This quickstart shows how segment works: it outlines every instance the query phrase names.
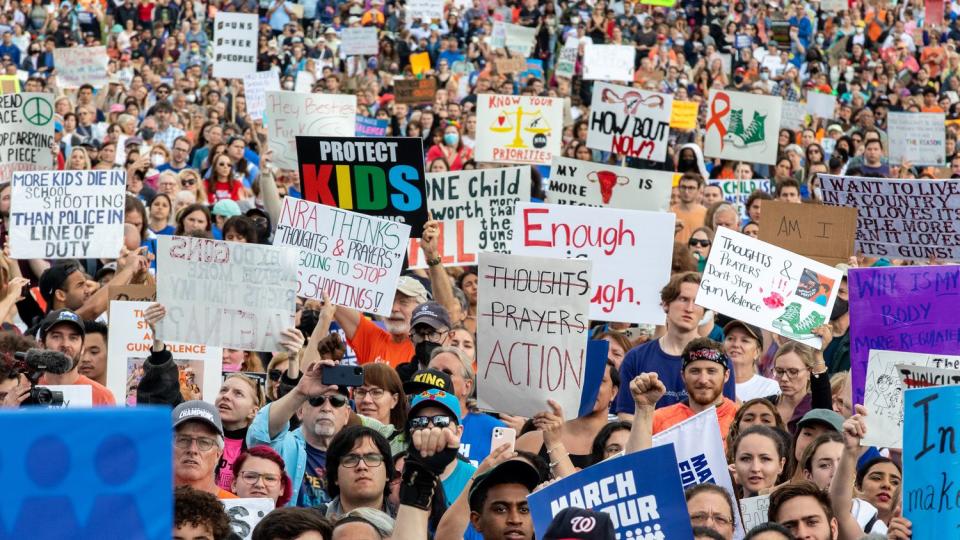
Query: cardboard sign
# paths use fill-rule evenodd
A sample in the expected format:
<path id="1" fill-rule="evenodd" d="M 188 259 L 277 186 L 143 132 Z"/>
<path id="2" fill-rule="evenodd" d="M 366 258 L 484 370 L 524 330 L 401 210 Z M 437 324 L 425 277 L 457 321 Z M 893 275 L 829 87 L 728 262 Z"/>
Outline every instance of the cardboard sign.
<path id="1" fill-rule="evenodd" d="M 960 339 L 960 313 L 956 308 L 955 296 L 960 292 L 960 266 L 908 266 L 849 269 L 848 284 L 850 308 L 850 351 L 853 398 L 855 403 L 863 403 L 869 351 L 873 349 L 892 350 L 942 355 L 956 353 L 956 344 Z"/>
<path id="2" fill-rule="evenodd" d="M 372 117 L 356 115 L 356 137 L 385 137 L 388 125 L 388 121 L 384 119 L 380 119 Z"/>
<path id="3" fill-rule="evenodd" d="M 530 166 L 459 171 L 444 173 L 428 173 L 427 178 L 427 194 L 428 206 L 434 218 L 452 226 L 461 219 L 465 222 L 466 243 L 465 248 L 471 252 L 490 251 L 509 253 L 511 234 L 513 230 L 514 208 L 518 202 L 530 200 Z"/>
<path id="4" fill-rule="evenodd" d="M 514 96 L 482 94 L 478 96 L 477 131 L 475 151 L 477 161 L 487 162 L 527 164 L 549 164 L 554 154 L 560 154 L 563 123 L 563 99 L 533 96 Z"/>
<path id="5" fill-rule="evenodd" d="M 108 285 L 109 300 L 155 302 L 156 300 L 156 284 L 145 284 L 143 285 Z"/>
<path id="6" fill-rule="evenodd" d="M 722 227 L 717 230 L 696 299 L 698 305 L 746 322 L 813 347 L 821 349 L 821 339 L 810 331 L 828 322 L 842 277 L 842 271 L 726 228 Z"/>
<path id="7" fill-rule="evenodd" d="M 50 170 L 54 168 L 51 148 L 54 143 L 53 95 L 41 93 L 18 93 L 0 95 L 0 134 L 0 182 L 11 182 L 14 171 L 24 171 Z"/>
<path id="8" fill-rule="evenodd" d="M 299 167 L 303 199 L 403 223 L 411 227 L 411 236 L 419 238 L 428 218 L 423 163 L 422 138 L 387 138 L 372 140 L 363 138 L 305 137 L 298 136 L 296 140 L 300 162 Z"/>
<path id="9" fill-rule="evenodd" d="M 491 38 L 491 46 L 496 49 L 506 49 L 513 53 L 521 56 L 525 58 L 532 54 L 535 43 L 537 30 L 536 28 L 502 22 L 494 22 Z"/>
<path id="10" fill-rule="evenodd" d="M 672 103 L 671 113 L 669 122 L 671 128 L 682 130 L 691 130 L 696 129 L 699 111 L 699 103 L 695 102 L 681 101 L 674 100 Z"/>
<path id="11" fill-rule="evenodd" d="M 13 176 L 10 204 L 10 225 L 9 234 L 11 257 L 19 259 L 39 259 L 118 258 L 122 247 L 126 190 L 126 172 L 122 170 L 58 171 L 16 172 Z"/>
<path id="12" fill-rule="evenodd" d="M 479 257 L 479 271 L 477 319 L 478 335 L 477 366 L 477 396 L 480 409 L 528 417 L 546 409 L 546 399 L 554 399 L 562 408 L 566 419 L 576 418 L 585 382 L 589 300 L 592 264 L 589 260 L 530 257 L 484 252 Z"/>
<path id="13" fill-rule="evenodd" d="M 888 130 L 896 135 L 889 138 L 889 160 L 891 164 L 898 164 L 903 161 L 907 161 L 914 165 L 942 166 L 946 163 L 945 136 L 945 113 L 931 113 L 889 112 L 888 117 Z"/>
<path id="14" fill-rule="evenodd" d="M 241 540 L 251 540 L 255 527 L 264 517 L 275 509 L 276 503 L 271 498 L 236 498 L 232 499 L 220 499 L 230 520 L 231 529 Z"/>
<path id="15" fill-rule="evenodd" d="M 77 384 L 75 385 L 38 385 L 38 387 L 45 388 L 53 392 L 59 392 L 63 394 L 63 400 L 62 405 L 56 406 L 52 405 L 46 408 L 66 409 L 89 408 L 93 406 L 92 386 L 84 384 Z"/>
<path id="16" fill-rule="evenodd" d="M 624 539 L 628 533 L 634 538 L 691 539 L 693 534 L 677 468 L 663 465 L 677 461 L 673 446 L 669 444 L 601 462 L 555 482 L 530 494 L 527 498 L 537 538 L 543 538 L 554 516 L 567 507 L 589 508 L 595 511 L 607 513 L 613 522 L 617 538 Z"/>
<path id="17" fill-rule="evenodd" d="M 946 260 L 960 260 L 960 243 L 955 240 L 960 232 L 960 218 L 955 210 L 960 204 L 960 180 L 897 179 L 820 175 L 824 204 L 856 208 L 858 212 L 856 243 L 856 250 L 869 257 L 884 257 L 928 262 L 931 258 Z"/>
<path id="18" fill-rule="evenodd" d="M 142 301 L 114 301 L 110 302 L 109 312 L 110 330 L 108 341 L 107 387 L 114 395 L 118 404 L 131 406 L 136 405 L 136 394 L 139 383 L 144 374 L 144 364 L 150 356 L 153 343 L 153 335 L 144 317 L 144 311 L 154 302 Z M 180 373 L 181 393 L 185 400 L 196 399 L 214 403 L 221 384 L 222 360 L 222 348 L 213 346 L 164 341 L 167 348 L 171 353 Z"/>
<path id="19" fill-rule="evenodd" d="M 246 99 L 246 106 L 248 114 L 255 120 L 263 120 L 264 114 L 266 107 L 266 91 L 272 91 L 279 92 L 281 89 L 279 83 L 279 77 L 275 72 L 269 71 L 257 72 L 244 75 L 244 95 Z"/>
<path id="20" fill-rule="evenodd" d="M 740 92 L 731 92 L 713 89 L 710 94 L 707 110 L 707 117 L 704 150 L 704 156 L 772 165 L 776 163 L 781 111 L 781 98 Z"/>
<path id="21" fill-rule="evenodd" d="M 734 205 L 739 211 L 741 216 L 747 216 L 746 201 L 754 191 L 760 191 L 771 194 L 773 187 L 770 180 L 766 179 L 752 179 L 748 180 L 709 180 L 709 185 L 717 185 L 721 187 L 723 195 L 725 201 Z M 805 209 L 808 205 L 803 206 Z"/>
<path id="22" fill-rule="evenodd" d="M 419 18 L 422 21 L 427 21 L 434 20 L 439 21 L 444 18 L 444 10 L 445 0 L 410 0 L 406 7 L 406 19 L 408 23 Z"/>
<path id="23" fill-rule="evenodd" d="M 102 90 L 110 83 L 107 71 L 109 59 L 105 46 L 92 47 L 78 46 L 80 47 L 56 48 L 53 52 L 57 85 L 62 88 L 78 88 L 84 84 L 91 84 L 95 89 Z"/>
<path id="24" fill-rule="evenodd" d="M 513 252 L 524 255 L 594 260 L 590 316 L 591 320 L 615 321 L 663 325 L 664 313 L 660 303 L 659 291 L 669 280 L 670 276 L 676 216 L 670 213 L 531 203 L 517 204 L 518 217 L 514 221 Z"/>
<path id="25" fill-rule="evenodd" d="M 472 251 L 467 247 L 468 243 L 466 231 L 468 220 L 462 219 L 451 222 L 440 222 L 438 239 L 439 255 L 444 266 L 475 266 L 477 262 L 477 251 Z M 411 238 L 408 248 L 408 268 L 413 269 L 428 269 L 426 259 L 420 247 L 420 239 Z"/>
<path id="26" fill-rule="evenodd" d="M 836 97 L 831 94 L 810 91 L 807 95 L 806 108 L 806 112 L 812 116 L 824 119 L 833 119 L 836 105 Z"/>
<path id="27" fill-rule="evenodd" d="M 592 100 L 586 144 L 590 148 L 625 156 L 661 162 L 665 160 L 668 145 L 670 116 L 672 108 L 672 96 L 604 83 L 595 83 Z"/>
<path id="28" fill-rule="evenodd" d="M 572 78 L 575 73 L 576 64 L 579 51 L 579 40 L 574 36 L 570 36 L 565 42 L 559 53 L 555 69 L 555 75 L 558 77 Z"/>
<path id="29" fill-rule="evenodd" d="M 113 407 L 55 410 L 32 407 L 5 410 L 0 416 L 0 429 L 11 434 L 0 448 L 0 463 L 4 464 L 2 478 L 5 488 L 0 495 L 0 508 L 4 509 L 0 523 L 0 536 L 7 538 L 50 538 L 84 540 L 100 538 L 136 538 L 146 540 L 167 540 L 172 537 L 173 511 L 173 451 L 170 407 L 155 406 L 131 409 Z"/>
<path id="30" fill-rule="evenodd" d="M 429 103 L 434 103 L 437 90 L 436 78 L 425 78 L 423 79 L 394 79 L 394 98 L 396 103 L 412 104 Z"/>
<path id="31" fill-rule="evenodd" d="M 754 496 L 756 497 L 744 498 L 739 500 L 740 513 L 742 517 L 742 523 L 744 530 L 748 531 L 755 527 L 769 522 L 768 515 L 770 499 L 769 495 Z"/>
<path id="32" fill-rule="evenodd" d="M 525 70 L 527 66 L 527 59 L 520 56 L 513 56 L 511 57 L 498 57 L 494 59 L 494 62 L 497 72 L 501 74 L 514 74 Z"/>
<path id="33" fill-rule="evenodd" d="M 295 137 L 302 136 L 354 137 L 356 132 L 356 95 L 298 93 L 283 91 L 278 92 L 266 91 L 267 106 L 264 117 L 275 166 L 281 169 L 297 170 L 297 150 Z"/>
<path id="34" fill-rule="evenodd" d="M 668 212 L 673 173 L 668 171 L 646 170 L 615 166 L 555 156 L 552 163 L 548 186 L 546 202 L 559 204 L 604 207 Z"/>
<path id="35" fill-rule="evenodd" d="M 960 458 L 956 451 L 956 412 L 960 406 L 960 386 L 907 390 L 905 394 L 902 505 L 903 516 L 912 522 L 911 532 L 913 540 L 935 540 L 944 537 L 944 531 L 953 531 L 960 527 L 960 510 L 954 502 L 959 496 L 955 474 L 960 468 Z"/>
<path id="36" fill-rule="evenodd" d="M 288 248 L 220 241 L 200 238 L 161 235 L 157 240 L 157 278 L 158 302 L 166 307 L 168 314 L 157 329 L 163 339 L 254 351 L 281 351 L 278 340 L 282 331 L 293 327 L 295 300 L 297 289 L 297 252 Z"/>
<path id="37" fill-rule="evenodd" d="M 634 78 L 635 62 L 637 51 L 633 45 L 620 45 L 608 44 L 600 45 L 587 43 L 584 48 L 583 70 L 582 74 L 583 80 L 613 81 L 624 82 L 632 82 Z"/>
<path id="38" fill-rule="evenodd" d="M 298 250 L 297 296 L 322 300 L 323 292 L 327 293 L 333 303 L 361 311 L 389 316 L 410 233 L 410 226 L 303 200 L 285 197 L 273 245 L 294 247 Z"/>
<path id="39" fill-rule="evenodd" d="M 842 208 L 811 204 L 799 204 L 776 201 L 763 201 L 761 205 L 763 219 L 760 224 L 759 239 L 790 251 L 813 259 L 831 266 L 841 263 L 846 263 L 854 253 L 854 237 L 856 232 L 857 210 L 850 208 Z"/>
<path id="40" fill-rule="evenodd" d="M 361 55 L 377 55 L 379 51 L 378 28 L 371 26 L 365 26 L 363 27 L 347 27 L 342 30 L 340 45 L 340 52 L 346 56 Z"/>
<path id="41" fill-rule="evenodd" d="M 219 78 L 242 78 L 247 74 L 256 72 L 257 50 L 257 33 L 259 29 L 258 15 L 232 12 L 220 11 L 216 13 L 214 24 L 213 57 L 213 76 Z"/>
<path id="42" fill-rule="evenodd" d="M 20 93 L 21 89 L 19 77 L 16 75 L 0 75 L 0 95 Z"/>

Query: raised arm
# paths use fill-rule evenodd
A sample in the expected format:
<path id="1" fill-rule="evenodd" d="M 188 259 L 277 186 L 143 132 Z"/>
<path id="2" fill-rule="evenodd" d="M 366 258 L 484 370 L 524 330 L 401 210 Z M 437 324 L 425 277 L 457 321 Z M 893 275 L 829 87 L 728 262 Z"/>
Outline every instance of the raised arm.
<path id="1" fill-rule="evenodd" d="M 866 432 L 866 424 L 864 418 L 868 413 L 863 405 L 856 405 L 856 414 L 852 416 L 843 423 L 844 450 L 830 485 L 830 497 L 832 509 L 838 521 L 840 536 L 840 540 L 859 540 L 865 533 L 851 513 L 854 493 L 853 491 L 857 461 L 865 448 L 860 445 L 861 440 Z"/>
<path id="2" fill-rule="evenodd" d="M 653 420 L 656 404 L 666 392 L 664 384 L 660 381 L 657 373 L 642 373 L 636 377 L 629 383 L 630 391 L 635 403 L 635 412 L 630 433 L 624 453 L 627 454 L 652 448 Z"/>
<path id="3" fill-rule="evenodd" d="M 428 272 L 431 283 L 432 293 L 435 300 L 447 309 L 452 321 L 461 321 L 463 316 L 460 303 L 453 293 L 453 288 L 450 277 L 445 270 L 439 252 L 440 221 L 430 220 L 425 224 L 420 244 L 429 268 Z"/>

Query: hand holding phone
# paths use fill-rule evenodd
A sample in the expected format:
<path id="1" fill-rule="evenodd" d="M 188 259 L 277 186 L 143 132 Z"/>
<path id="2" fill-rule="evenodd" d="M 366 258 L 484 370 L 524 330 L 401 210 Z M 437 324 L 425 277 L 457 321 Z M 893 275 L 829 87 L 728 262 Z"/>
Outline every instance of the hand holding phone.
<path id="1" fill-rule="evenodd" d="M 492 452 L 504 444 L 509 444 L 509 448 L 506 452 L 511 453 L 515 451 L 516 433 L 516 429 L 505 427 L 494 427 L 492 432 L 490 450 Z"/>

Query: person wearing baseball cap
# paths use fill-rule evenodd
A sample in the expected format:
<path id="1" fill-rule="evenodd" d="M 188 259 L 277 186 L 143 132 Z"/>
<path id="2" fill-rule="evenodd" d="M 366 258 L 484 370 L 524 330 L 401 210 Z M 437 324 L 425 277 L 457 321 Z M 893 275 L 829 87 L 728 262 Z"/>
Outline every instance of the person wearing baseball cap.
<path id="1" fill-rule="evenodd" d="M 614 525 L 610 515 L 604 512 L 597 512 L 587 509 L 570 507 L 562 510 L 555 515 L 544 535 L 543 540 L 607 540 L 616 538 Z"/>
<path id="2" fill-rule="evenodd" d="M 191 400 L 182 403 L 173 409 L 172 416 L 174 435 L 173 441 L 174 445 L 174 487 L 187 486 L 214 495 L 220 499 L 237 498 L 234 494 L 220 488 L 215 481 L 215 470 L 223 453 L 224 445 L 224 433 L 219 412 L 212 404 L 199 400 Z"/>
<path id="3" fill-rule="evenodd" d="M 761 376 L 757 371 L 757 363 L 763 351 L 763 334 L 761 329 L 753 325 L 737 320 L 733 320 L 726 324 L 723 329 L 724 337 L 723 350 L 732 363 L 736 381 L 736 397 L 743 402 L 758 398 L 779 394 L 779 384 L 774 380 Z"/>
<path id="4" fill-rule="evenodd" d="M 86 385 L 91 387 L 94 406 L 116 405 L 113 393 L 104 386 L 89 378 L 79 373 L 78 368 L 85 338 L 85 328 L 83 320 L 79 315 L 69 309 L 58 309 L 47 314 L 40 322 L 38 334 L 38 342 L 41 348 L 61 353 L 67 357 L 71 363 L 69 370 L 64 373 L 46 373 L 39 379 L 39 384 L 46 385 Z"/>
<path id="5" fill-rule="evenodd" d="M 504 461 L 474 479 L 469 492 L 470 521 L 474 529 L 486 540 L 508 538 L 530 540 L 534 538 L 533 522 L 528 506 L 527 497 L 542 481 L 539 472 L 531 463 L 520 457 Z"/>

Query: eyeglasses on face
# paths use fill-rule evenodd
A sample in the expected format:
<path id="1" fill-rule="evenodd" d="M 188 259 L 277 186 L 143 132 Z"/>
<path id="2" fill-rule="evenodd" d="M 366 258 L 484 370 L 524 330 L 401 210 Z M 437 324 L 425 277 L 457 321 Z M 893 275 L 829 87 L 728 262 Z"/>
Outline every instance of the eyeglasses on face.
<path id="1" fill-rule="evenodd" d="M 239 476 L 241 480 L 250 485 L 255 485 L 259 480 L 263 480 L 264 485 L 269 486 L 277 486 L 280 482 L 280 476 L 273 474 L 263 474 L 252 471 L 242 471 Z"/>
<path id="2" fill-rule="evenodd" d="M 450 426 L 453 420 L 449 415 L 435 415 L 433 416 L 421 416 L 413 417 L 408 420 L 408 425 L 411 430 L 415 430 L 424 429 L 428 427 L 432 424 L 434 427 L 443 428 Z"/>
<path id="3" fill-rule="evenodd" d="M 356 388 L 354 391 L 354 398 L 359 401 L 364 399 L 368 396 L 375 400 L 378 400 L 382 398 L 386 392 L 383 389 L 379 388 L 363 389 L 365 388 Z"/>
<path id="4" fill-rule="evenodd" d="M 333 395 L 329 396 L 319 396 L 308 400 L 311 406 L 316 407 L 321 407 L 328 399 L 332 408 L 341 408 L 347 404 L 347 398 L 340 395 Z"/>
<path id="5" fill-rule="evenodd" d="M 346 468 L 354 468 L 358 466 L 361 460 L 362 460 L 367 467 L 378 467 L 383 463 L 384 458 L 381 454 L 375 453 L 359 454 L 351 453 L 343 456 L 340 462 L 341 465 Z"/>
<path id="6" fill-rule="evenodd" d="M 188 450 L 192 447 L 194 442 L 196 442 L 197 448 L 202 452 L 206 452 L 217 446 L 217 440 L 207 437 L 200 437 L 178 436 L 175 439 L 175 447 L 184 450 Z"/>

